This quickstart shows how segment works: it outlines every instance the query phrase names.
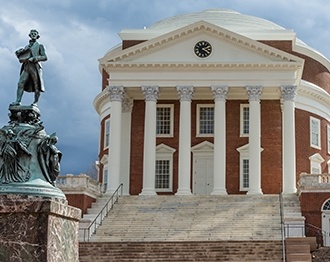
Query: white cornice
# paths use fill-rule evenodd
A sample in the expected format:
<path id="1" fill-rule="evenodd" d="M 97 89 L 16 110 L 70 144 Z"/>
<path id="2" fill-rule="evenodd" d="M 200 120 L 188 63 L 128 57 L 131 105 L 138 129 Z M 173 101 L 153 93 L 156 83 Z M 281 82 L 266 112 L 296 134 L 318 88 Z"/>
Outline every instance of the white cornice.
<path id="1" fill-rule="evenodd" d="M 330 103 L 330 94 L 323 89 L 318 86 L 306 81 L 302 80 L 297 91 L 297 96 L 295 104 L 296 108 L 308 111 L 318 115 L 330 121 L 330 115 L 329 111 Z"/>
<path id="2" fill-rule="evenodd" d="M 284 62 L 278 61 L 280 62 L 273 62 L 251 63 L 132 63 L 126 62 L 110 63 L 106 65 L 106 68 L 111 68 L 112 72 L 116 70 L 127 69 L 136 69 L 136 70 L 140 69 L 144 70 L 149 68 L 153 70 L 167 70 L 165 69 L 171 70 L 180 68 L 182 70 L 186 69 L 189 70 L 193 70 L 195 69 L 199 71 L 205 69 L 205 70 L 216 69 L 236 69 L 234 70 L 241 69 L 245 69 L 243 68 L 249 69 L 254 68 L 263 69 L 261 68 L 268 69 L 279 69 L 288 68 L 295 69 L 302 68 L 302 64 L 299 62 Z"/>
<path id="3" fill-rule="evenodd" d="M 100 116 L 101 113 L 100 109 L 101 111 L 102 104 L 106 103 L 110 101 L 109 99 L 110 95 L 107 88 L 106 87 L 103 91 L 96 96 L 93 102 L 93 105 L 95 109 Z"/>

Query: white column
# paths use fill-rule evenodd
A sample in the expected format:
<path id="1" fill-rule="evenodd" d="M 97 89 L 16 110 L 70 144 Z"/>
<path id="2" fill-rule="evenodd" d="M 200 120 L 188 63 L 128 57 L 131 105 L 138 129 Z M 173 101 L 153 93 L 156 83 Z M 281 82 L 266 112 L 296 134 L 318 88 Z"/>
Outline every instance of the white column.
<path id="1" fill-rule="evenodd" d="M 214 159 L 213 164 L 214 168 L 213 172 L 214 186 L 213 190 L 212 195 L 227 195 L 226 186 L 226 98 L 228 91 L 228 86 L 213 86 L 211 87 L 215 101 L 214 116 Z"/>
<path id="2" fill-rule="evenodd" d="M 296 188 L 296 162 L 295 139 L 295 107 L 294 100 L 296 96 L 296 86 L 290 85 L 292 86 L 281 86 L 281 90 L 283 102 L 283 118 L 282 122 L 283 136 L 283 152 L 283 160 L 282 167 L 283 171 L 282 178 L 282 189 L 283 193 L 295 193 L 297 189 Z"/>
<path id="3" fill-rule="evenodd" d="M 130 166 L 131 132 L 131 117 L 133 105 L 133 100 L 128 98 L 124 98 L 122 102 L 122 124 L 121 131 L 122 129 L 121 138 L 121 163 L 120 182 L 123 183 L 123 195 L 129 195 L 130 181 Z"/>
<path id="4" fill-rule="evenodd" d="M 178 189 L 176 195 L 191 195 L 191 101 L 194 89 L 193 86 L 178 86 L 177 89 L 180 99 L 180 113 L 179 136 L 179 152 L 178 175 Z"/>
<path id="5" fill-rule="evenodd" d="M 109 86 L 108 88 L 110 95 L 111 108 L 110 111 L 110 141 L 109 154 L 108 152 L 109 157 L 108 178 L 108 182 L 109 186 L 106 192 L 110 194 L 116 190 L 120 183 L 120 175 L 121 169 L 120 171 L 121 161 L 121 137 L 122 107 L 122 102 L 124 95 L 124 86 Z"/>
<path id="6" fill-rule="evenodd" d="M 247 94 L 249 98 L 249 189 L 247 194 L 262 194 L 261 185 L 261 126 L 260 121 L 261 123 L 260 104 L 260 98 L 262 91 L 262 86 L 246 86 Z"/>
<path id="7" fill-rule="evenodd" d="M 159 93 L 159 86 L 143 86 L 142 91 L 144 95 L 146 103 L 145 104 L 145 115 L 144 138 L 144 146 L 143 169 L 143 186 L 142 191 L 139 195 L 156 195 L 155 186 L 155 173 L 156 151 L 156 105 Z"/>

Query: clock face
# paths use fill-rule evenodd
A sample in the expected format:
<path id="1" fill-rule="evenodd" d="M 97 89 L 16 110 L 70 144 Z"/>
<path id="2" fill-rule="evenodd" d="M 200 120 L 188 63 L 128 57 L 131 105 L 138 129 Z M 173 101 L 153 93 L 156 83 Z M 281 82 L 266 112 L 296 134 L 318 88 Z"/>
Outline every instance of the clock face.
<path id="1" fill-rule="evenodd" d="M 195 54 L 199 57 L 201 58 L 205 58 L 209 56 L 210 55 L 212 51 L 212 47 L 210 43 L 206 41 L 202 40 L 204 41 L 199 41 L 199 42 L 195 44 L 194 49 Z"/>

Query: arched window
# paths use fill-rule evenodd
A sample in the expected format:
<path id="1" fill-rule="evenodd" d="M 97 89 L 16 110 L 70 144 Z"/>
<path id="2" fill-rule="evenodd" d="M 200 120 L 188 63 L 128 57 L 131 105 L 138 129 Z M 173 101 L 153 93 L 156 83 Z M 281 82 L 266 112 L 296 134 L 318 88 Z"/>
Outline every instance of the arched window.
<path id="1" fill-rule="evenodd" d="M 330 199 L 328 199 L 323 205 L 322 209 L 323 211 L 330 210 Z"/>

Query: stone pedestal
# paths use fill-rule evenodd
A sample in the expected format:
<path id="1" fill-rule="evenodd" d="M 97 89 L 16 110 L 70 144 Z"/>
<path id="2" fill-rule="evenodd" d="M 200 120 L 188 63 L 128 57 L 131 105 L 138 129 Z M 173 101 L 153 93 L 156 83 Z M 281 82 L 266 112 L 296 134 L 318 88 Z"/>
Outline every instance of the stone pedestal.
<path id="1" fill-rule="evenodd" d="M 62 199 L 49 198 L 24 195 L 12 195 L 0 195 L 0 261 L 13 262 L 58 262 L 62 261 L 75 262 L 79 262 L 78 251 L 78 232 L 79 222 L 81 215 L 81 210 L 67 205 L 66 200 Z"/>

